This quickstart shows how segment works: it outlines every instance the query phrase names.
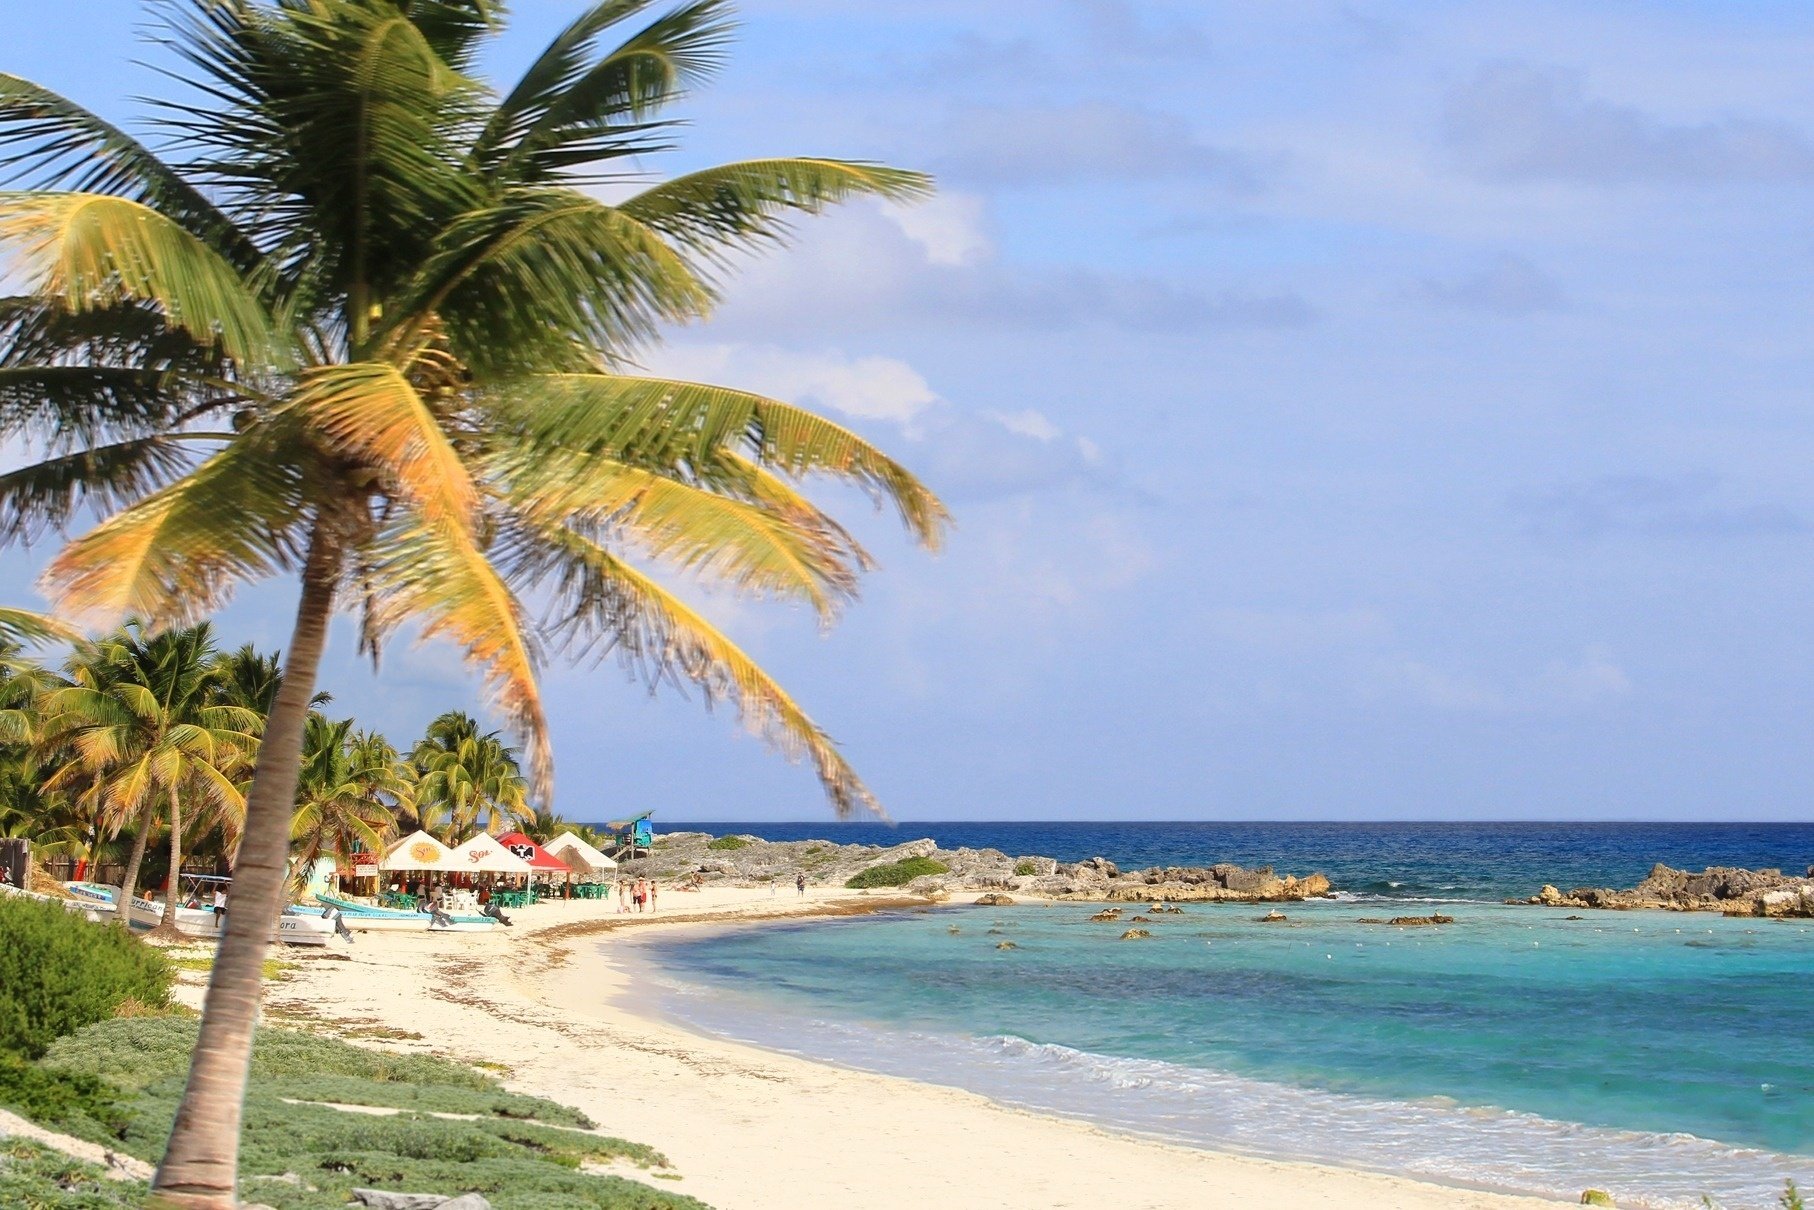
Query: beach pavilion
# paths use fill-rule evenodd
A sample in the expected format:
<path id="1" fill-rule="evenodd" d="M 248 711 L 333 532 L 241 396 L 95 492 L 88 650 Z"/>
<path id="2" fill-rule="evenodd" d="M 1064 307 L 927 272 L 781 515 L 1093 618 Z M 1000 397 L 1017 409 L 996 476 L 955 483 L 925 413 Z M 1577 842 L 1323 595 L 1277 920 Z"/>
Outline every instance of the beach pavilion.
<path id="1" fill-rule="evenodd" d="M 515 854 L 498 839 L 482 832 L 475 835 L 451 851 L 452 867 L 465 874 L 488 874 L 527 877 L 533 872 L 531 864 Z"/>
<path id="2" fill-rule="evenodd" d="M 575 888 L 572 880 L 575 873 L 585 877 L 610 876 L 617 868 L 616 861 L 589 844 L 569 830 L 556 837 L 545 846 L 546 851 L 564 863 L 568 870 L 567 881 L 569 895 L 577 895 L 583 898 L 598 898 L 608 896 L 609 884 L 583 881 Z"/>
<path id="3" fill-rule="evenodd" d="M 423 831 L 417 830 L 394 844 L 381 856 L 377 864 L 381 872 L 401 874 L 444 874 L 454 872 L 457 867 L 453 864 L 451 851 L 442 843 Z"/>
<path id="4" fill-rule="evenodd" d="M 507 833 L 498 837 L 498 842 L 529 865 L 534 874 L 550 878 L 557 874 L 570 880 L 572 869 L 559 858 L 551 854 L 526 834 L 519 831 Z"/>

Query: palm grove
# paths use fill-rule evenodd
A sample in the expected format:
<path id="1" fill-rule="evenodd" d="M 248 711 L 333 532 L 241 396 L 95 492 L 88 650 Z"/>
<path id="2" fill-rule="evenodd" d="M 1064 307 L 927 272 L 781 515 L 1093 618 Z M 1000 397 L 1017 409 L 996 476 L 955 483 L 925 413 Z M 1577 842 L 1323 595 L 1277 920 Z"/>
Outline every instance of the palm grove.
<path id="1" fill-rule="evenodd" d="M 677 137 L 670 105 L 711 76 L 727 50 L 731 17 L 723 0 L 689 0 L 649 18 L 647 0 L 608 0 L 587 7 L 506 90 L 488 84 L 478 59 L 505 19 L 497 0 L 169 0 L 153 9 L 174 92 L 151 108 L 148 143 L 32 82 L 0 75 L 0 160 L 18 189 L 0 195 L 0 436 L 33 460 L 0 478 L 0 539 L 16 543 L 69 532 L 39 581 L 59 617 L 140 625 L 108 642 L 148 645 L 213 613 L 240 585 L 291 572 L 301 583 L 292 633 L 262 726 L 192 686 L 215 751 L 255 743 L 234 864 L 235 904 L 216 960 L 185 1093 L 153 1188 L 171 1206 L 233 1205 L 241 1108 L 268 931 L 282 900 L 305 760 L 334 744 L 310 710 L 330 617 L 351 613 L 362 649 L 375 654 L 400 631 L 460 648 L 526 753 L 531 787 L 546 801 L 552 761 L 535 673 L 546 658 L 616 659 L 651 683 L 689 684 L 789 754 L 810 759 L 837 813 L 874 808 L 872 797 L 831 740 L 769 676 L 645 566 L 837 613 L 872 562 L 848 531 L 801 492 L 812 475 L 847 481 L 894 507 L 914 538 L 934 546 L 947 521 L 942 504 L 905 469 L 852 432 L 799 407 L 734 389 L 638 376 L 631 359 L 667 326 L 704 317 L 735 258 L 781 241 L 791 216 L 859 195 L 911 200 L 929 187 L 920 174 L 827 158 L 747 160 L 649 183 L 644 166 Z M 147 791 L 152 810 L 236 815 L 240 781 L 187 754 L 177 793 Z M 71 703 L 100 692 L 71 673 Z"/>
<path id="2" fill-rule="evenodd" d="M 0 651 L 0 835 L 29 837 L 38 856 L 122 867 L 117 903 L 123 908 L 139 886 L 163 883 L 173 869 L 230 867 L 246 823 L 246 789 L 281 677 L 278 657 L 247 646 L 220 652 L 209 623 L 151 634 L 135 621 L 114 634 L 77 642 L 58 670 L 13 649 Z M 464 711 L 449 711 L 434 719 L 406 756 L 380 734 L 322 712 L 332 699 L 318 693 L 306 722 L 295 804 L 289 824 L 293 892 L 319 860 L 349 869 L 358 855 L 380 853 L 405 830 L 422 829 L 450 844 L 483 827 L 497 833 L 522 827 L 540 840 L 582 826 L 532 807 L 515 749 Z M 162 931 L 174 930 L 178 897 L 166 895 Z"/>

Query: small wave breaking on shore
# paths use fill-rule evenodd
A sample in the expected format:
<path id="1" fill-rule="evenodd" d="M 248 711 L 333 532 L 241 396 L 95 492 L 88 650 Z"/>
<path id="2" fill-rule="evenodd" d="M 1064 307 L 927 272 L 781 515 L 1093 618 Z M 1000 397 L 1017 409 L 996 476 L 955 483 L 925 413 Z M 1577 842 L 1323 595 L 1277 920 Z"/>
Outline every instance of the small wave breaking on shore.
<path id="1" fill-rule="evenodd" d="M 1280 1159 L 1327 1163 L 1444 1183 L 1574 1200 L 1587 1187 L 1607 1189 L 1621 1205 L 1659 1210 L 1699 1210 L 1707 1196 L 1723 1210 L 1773 1208 L 1787 1178 L 1814 1176 L 1814 1159 L 1734 1146 L 1683 1133 L 1658 1133 L 1584 1125 L 1522 1112 L 1466 1105 L 1441 1097 L 1402 1100 L 1326 1091 L 1157 1060 L 1116 1057 L 1007 1035 L 969 1037 L 803 1015 L 740 989 L 693 981 L 696 973 L 670 971 L 652 954 L 657 998 L 664 1011 L 706 1032 L 815 1060 L 962 1089 L 1013 1106 L 1191 1146 Z"/>

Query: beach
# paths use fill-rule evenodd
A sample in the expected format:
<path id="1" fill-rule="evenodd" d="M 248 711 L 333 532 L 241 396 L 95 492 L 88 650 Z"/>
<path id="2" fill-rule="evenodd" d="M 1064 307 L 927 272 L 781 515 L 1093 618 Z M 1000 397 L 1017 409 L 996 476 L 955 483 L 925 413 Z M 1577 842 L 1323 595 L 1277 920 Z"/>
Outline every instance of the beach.
<path id="1" fill-rule="evenodd" d="M 663 1018 L 637 984 L 638 951 L 698 930 L 759 927 L 766 921 L 868 912 L 901 900 L 814 887 L 802 898 L 760 890 L 715 888 L 664 897 L 659 915 L 619 916 L 613 903 L 546 904 L 519 914 L 516 927 L 487 934 L 397 934 L 363 937 L 341 957 L 286 954 L 297 967 L 267 994 L 268 1017 L 356 1035 L 388 1030 L 422 1035 L 372 1042 L 506 1067 L 509 1087 L 570 1103 L 596 1120 L 603 1131 L 650 1144 L 668 1156 L 678 1179 L 653 1178 L 651 1183 L 696 1197 L 720 1210 L 918 1210 L 927 1205 L 1146 1210 L 1265 1205 L 1276 1210 L 1376 1207 L 1387 1210 L 1506 1210 L 1565 1204 L 1304 1163 L 1274 1161 L 1167 1144 L 1005 1106 L 959 1090 L 839 1068 L 699 1034 Z M 182 993 L 198 1003 L 198 986 Z"/>

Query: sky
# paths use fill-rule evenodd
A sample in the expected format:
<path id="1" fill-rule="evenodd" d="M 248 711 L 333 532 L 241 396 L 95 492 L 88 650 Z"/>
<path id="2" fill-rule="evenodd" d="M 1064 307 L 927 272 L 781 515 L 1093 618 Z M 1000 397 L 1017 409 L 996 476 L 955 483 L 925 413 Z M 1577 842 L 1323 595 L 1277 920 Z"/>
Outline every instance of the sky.
<path id="1" fill-rule="evenodd" d="M 739 41 L 721 78 L 685 104 L 684 147 L 643 165 L 653 178 L 725 160 L 785 153 L 872 159 L 936 173 L 938 196 L 912 209 L 862 203 L 804 224 L 793 247 L 741 267 L 716 315 L 641 356 L 648 370 L 756 389 L 822 409 L 883 445 L 942 493 L 957 519 L 947 550 L 920 552 L 862 497 L 826 494 L 881 560 L 859 603 L 829 632 L 801 610 L 713 595 L 707 609 L 835 735 L 895 819 L 1811 819 L 1810 701 L 1814 556 L 1814 293 L 1814 8 L 1775 2 L 1429 3 L 864 0 L 748 0 Z M 561 814 L 593 820 L 654 808 L 662 821 L 830 818 L 814 778 L 682 694 L 650 694 L 609 665 L 546 671 Z M 87 0 L 11 10 L 0 65 L 128 122 L 159 87 L 135 2 Z M 335 704 L 407 745 L 440 710 L 484 704 L 450 648 L 397 646 L 375 676 L 340 627 L 323 678 Z M 509 79 L 581 6 L 562 0 L 522 0 L 488 67 Z M 295 587 L 280 582 L 245 593 L 218 621 L 227 638 L 282 645 Z M 26 604 L 36 552 L 0 556 L 0 600 Z"/>

